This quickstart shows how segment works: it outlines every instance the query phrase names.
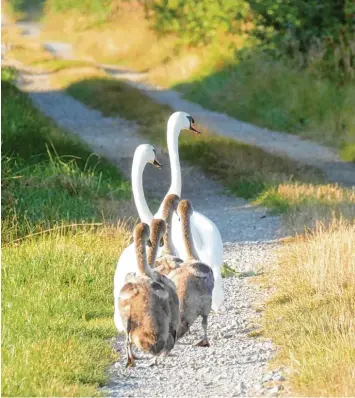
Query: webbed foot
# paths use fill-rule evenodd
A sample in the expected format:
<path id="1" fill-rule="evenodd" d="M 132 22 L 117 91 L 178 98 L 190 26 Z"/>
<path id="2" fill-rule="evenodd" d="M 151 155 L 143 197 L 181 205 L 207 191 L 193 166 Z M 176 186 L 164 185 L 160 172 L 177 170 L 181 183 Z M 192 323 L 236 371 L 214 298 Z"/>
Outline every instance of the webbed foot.
<path id="1" fill-rule="evenodd" d="M 196 344 L 196 346 L 201 347 L 210 347 L 210 346 L 209 342 L 207 338 L 203 338 L 200 342 Z"/>

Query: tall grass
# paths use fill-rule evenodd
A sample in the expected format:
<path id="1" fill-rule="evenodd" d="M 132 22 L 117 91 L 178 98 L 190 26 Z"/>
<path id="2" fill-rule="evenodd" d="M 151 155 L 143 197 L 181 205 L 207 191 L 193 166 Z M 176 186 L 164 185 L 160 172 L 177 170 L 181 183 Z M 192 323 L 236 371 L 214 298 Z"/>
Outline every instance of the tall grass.
<path id="1" fill-rule="evenodd" d="M 283 246 L 279 251 L 279 257 L 277 268 L 270 276 L 270 282 L 277 289 L 266 310 L 265 325 L 266 332 L 280 347 L 279 361 L 292 368 L 293 372 L 290 376 L 295 391 L 308 396 L 353 396 L 355 392 L 354 378 L 355 374 L 355 336 L 354 331 L 355 299 L 355 223 L 335 220 L 328 228 L 319 223 L 314 230 Z"/>
<path id="2" fill-rule="evenodd" d="M 326 227 L 331 224 L 334 218 L 339 219 L 344 218 L 350 220 L 355 220 L 355 189 L 345 189 L 335 184 L 302 184 L 294 182 L 280 184 L 267 189 L 258 197 L 257 201 L 272 210 L 283 213 L 283 217 L 286 224 L 292 232 L 303 233 L 305 229 L 312 229 L 316 227 L 317 223 L 321 220 Z"/>

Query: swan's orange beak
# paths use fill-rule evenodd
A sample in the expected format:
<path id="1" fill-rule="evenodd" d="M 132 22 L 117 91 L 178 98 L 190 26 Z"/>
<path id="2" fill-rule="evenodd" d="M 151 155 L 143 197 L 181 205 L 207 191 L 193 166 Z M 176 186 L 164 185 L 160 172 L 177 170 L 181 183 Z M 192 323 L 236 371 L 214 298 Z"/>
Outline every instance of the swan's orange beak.
<path id="1" fill-rule="evenodd" d="M 197 135 L 201 135 L 201 131 L 198 130 L 193 122 L 191 120 L 190 125 L 190 130 L 194 132 Z"/>
<path id="2" fill-rule="evenodd" d="M 154 166 L 160 169 L 162 168 L 162 164 L 155 158 L 153 162 L 152 163 Z"/>

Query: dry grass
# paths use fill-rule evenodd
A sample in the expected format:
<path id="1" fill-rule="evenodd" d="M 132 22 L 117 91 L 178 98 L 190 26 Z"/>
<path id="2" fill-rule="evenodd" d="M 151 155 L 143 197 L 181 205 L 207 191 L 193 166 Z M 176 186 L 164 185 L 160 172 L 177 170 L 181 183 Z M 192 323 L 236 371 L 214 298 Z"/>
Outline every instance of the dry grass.
<path id="1" fill-rule="evenodd" d="M 276 289 L 276 293 L 269 303 L 264 321 L 266 334 L 280 346 L 279 360 L 294 370 L 290 377 L 295 391 L 308 396 L 353 396 L 355 392 L 355 336 L 354 332 L 355 296 L 355 224 L 351 222 L 334 220 L 328 228 L 319 223 L 315 230 L 297 238 L 292 242 L 283 245 L 279 251 L 277 268 L 269 276 L 270 282 Z"/>
<path id="2" fill-rule="evenodd" d="M 272 209 L 279 211 L 284 212 L 284 220 L 291 232 L 304 232 L 305 228 L 313 229 L 318 221 L 322 221 L 324 225 L 329 225 L 334 218 L 340 219 L 343 218 L 350 220 L 355 219 L 355 188 L 351 189 L 346 189 L 334 184 L 303 184 L 288 182 L 270 188 L 263 192 L 258 199 L 258 202 Z"/>
<path id="3" fill-rule="evenodd" d="M 64 15 L 51 14 L 46 16 L 45 23 L 44 37 L 67 41 L 69 37 L 79 57 L 101 63 L 126 65 L 141 71 L 164 64 L 169 58 L 168 54 L 173 54 L 178 39 L 169 36 L 159 37 L 149 28 L 149 22 L 144 17 L 142 7 L 127 6 L 120 11 L 113 21 L 107 21 L 99 24 L 96 19 L 84 16 L 74 11 Z"/>

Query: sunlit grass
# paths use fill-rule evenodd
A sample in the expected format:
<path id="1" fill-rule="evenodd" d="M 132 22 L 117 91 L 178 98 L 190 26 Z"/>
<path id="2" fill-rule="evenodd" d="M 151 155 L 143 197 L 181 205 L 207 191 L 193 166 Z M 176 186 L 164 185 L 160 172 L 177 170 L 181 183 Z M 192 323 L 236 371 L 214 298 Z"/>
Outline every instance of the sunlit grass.
<path id="1" fill-rule="evenodd" d="M 315 230 L 284 245 L 279 251 L 279 257 L 276 269 L 269 273 L 269 282 L 276 290 L 267 307 L 264 323 L 266 335 L 271 338 L 280 347 L 278 360 L 293 370 L 289 377 L 296 392 L 310 396 L 353 396 L 355 392 L 354 386 L 355 366 L 355 336 L 354 332 L 355 298 L 355 223 L 335 220 L 327 228 L 318 223 Z"/>
<path id="2" fill-rule="evenodd" d="M 355 105 L 355 85 L 349 81 L 343 84 L 325 78 L 317 72 L 317 58 L 311 54 L 309 68 L 299 68 L 297 59 L 286 61 L 273 59 L 262 52 L 256 51 L 242 60 L 235 56 L 235 50 L 250 48 L 253 42 L 251 38 L 244 34 L 233 37 L 220 36 L 215 43 L 205 48 L 187 48 L 176 36 L 158 36 L 152 31 L 141 7 L 127 6 L 119 9 L 108 21 L 97 21 L 96 17 L 80 16 L 73 12 L 65 15 L 55 14 L 47 14 L 47 23 L 45 29 L 49 35 L 57 34 L 59 38 L 71 41 L 79 55 L 99 62 L 120 64 L 141 71 L 148 71 L 151 80 L 164 87 L 174 87 L 182 91 L 189 98 L 208 108 L 226 113 L 234 117 L 268 128 L 300 135 L 337 148 L 345 160 L 354 161 L 355 129 L 355 120 L 352 110 Z"/>
<path id="3" fill-rule="evenodd" d="M 288 182 L 267 189 L 258 197 L 257 201 L 272 210 L 278 212 L 284 213 L 283 218 L 290 230 L 302 233 L 307 228 L 314 228 L 320 219 L 325 225 L 329 225 L 334 218 L 339 219 L 344 218 L 350 220 L 355 220 L 355 189 L 346 189 L 334 184 L 303 184 Z"/>
<path id="4" fill-rule="evenodd" d="M 96 228 L 82 227 L 62 229 L 27 239 L 19 243 L 3 247 L 2 258 L 2 394 L 6 396 L 98 396 L 97 387 L 104 384 L 107 378 L 106 369 L 117 357 L 107 340 L 116 334 L 112 318 L 112 283 L 115 264 L 121 251 L 128 243 L 129 233 L 122 225 Z"/>

